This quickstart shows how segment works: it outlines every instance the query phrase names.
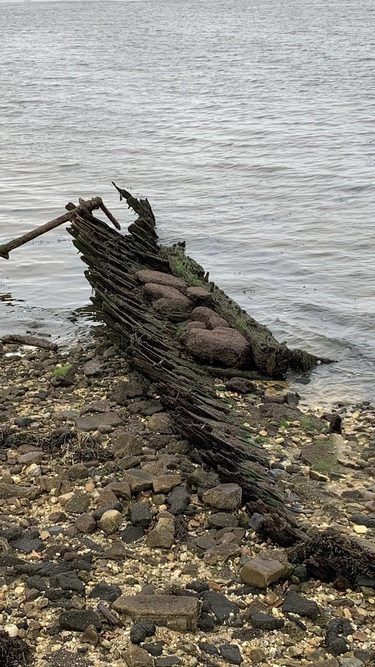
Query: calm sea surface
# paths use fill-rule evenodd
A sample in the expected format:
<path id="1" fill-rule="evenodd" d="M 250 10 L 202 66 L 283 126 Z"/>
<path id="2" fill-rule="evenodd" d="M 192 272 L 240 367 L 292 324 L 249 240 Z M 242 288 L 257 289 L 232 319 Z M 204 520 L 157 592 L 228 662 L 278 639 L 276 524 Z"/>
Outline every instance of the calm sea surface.
<path id="1" fill-rule="evenodd" d="M 334 366 L 319 368 L 308 386 L 297 385 L 306 402 L 375 399 L 375 226 L 375 6 L 373 0 L 159 0 L 106 2 L 0 2 L 0 238 L 3 242 L 63 213 L 66 202 L 100 194 L 125 227 L 134 218 L 119 201 L 110 183 L 114 180 L 137 196 L 148 196 L 156 214 L 162 241 L 186 240 L 189 252 L 209 270 L 211 277 L 257 319 L 268 325 L 279 339 L 339 360 Z M 0 333 L 33 331 L 47 333 L 62 341 L 71 340 L 86 324 L 85 308 L 91 296 L 80 259 L 63 227 L 12 253 L 10 261 L 0 260 Z"/>

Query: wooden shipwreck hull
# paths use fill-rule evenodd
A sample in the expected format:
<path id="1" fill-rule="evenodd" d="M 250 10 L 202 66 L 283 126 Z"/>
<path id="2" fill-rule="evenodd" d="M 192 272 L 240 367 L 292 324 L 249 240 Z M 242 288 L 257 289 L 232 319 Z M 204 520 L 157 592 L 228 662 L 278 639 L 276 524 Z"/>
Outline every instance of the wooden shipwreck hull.
<path id="1" fill-rule="evenodd" d="M 268 504 L 282 506 L 282 499 L 273 491 L 273 479 L 268 474 L 264 451 L 254 442 L 249 442 L 249 433 L 233 417 L 227 403 L 216 395 L 213 380 L 214 376 L 272 377 L 281 378 L 291 369 L 306 370 L 314 366 L 319 359 L 301 350 L 293 351 L 276 341 L 269 330 L 249 316 L 209 280 L 201 266 L 186 256 L 182 246 L 162 247 L 158 242 L 154 215 L 147 200 L 137 200 L 124 190 L 119 189 L 120 194 L 139 217 L 129 228 L 129 235 L 124 236 L 93 216 L 91 212 L 76 214 L 69 229 L 88 269 L 85 274 L 94 290 L 93 303 L 101 318 L 105 321 L 120 347 L 129 355 L 131 366 L 158 384 L 163 403 L 171 413 L 176 431 L 197 449 L 202 460 L 215 467 L 227 481 L 236 480 L 242 485 L 245 501 L 262 500 Z M 219 336 L 219 352 L 213 359 L 202 342 L 202 336 L 208 339 L 212 336 Z M 225 346 L 228 341 L 234 340 L 234 350 Z M 219 326 L 214 326 L 209 320 L 216 317 Z M 210 349 L 217 350 L 216 339 Z M 195 358 L 196 349 L 202 358 Z M 237 364 L 230 367 L 231 359 Z M 193 337 L 189 346 L 189 333 Z"/>
<path id="2" fill-rule="evenodd" d="M 351 586 L 359 583 L 358 576 L 365 573 L 367 585 L 375 584 L 375 563 L 372 551 L 343 536 L 332 535 L 330 531 L 318 532 L 312 539 L 303 531 L 274 488 L 274 478 L 270 475 L 264 450 L 249 436 L 248 431 L 222 397 L 218 396 L 214 386 L 214 377 L 284 378 L 289 371 L 307 372 L 322 360 L 302 350 L 291 350 L 284 344 L 278 343 L 268 329 L 254 320 L 208 279 L 202 267 L 186 256 L 182 244 L 164 248 L 158 241 L 154 215 L 148 200 L 136 200 L 128 191 L 117 188 L 120 194 L 139 217 L 128 227 L 129 235 L 123 235 L 81 208 L 74 213 L 69 231 L 88 268 L 85 274 L 94 291 L 93 302 L 99 316 L 107 325 L 116 342 L 127 354 L 131 367 L 155 382 L 162 402 L 170 414 L 176 433 L 188 440 L 199 459 L 218 472 L 222 481 L 239 483 L 250 516 L 261 517 L 257 530 L 265 538 L 286 547 L 298 544 L 290 557 L 296 562 L 305 562 L 314 576 L 331 581 L 341 575 Z M 221 356 L 202 351 L 202 341 L 215 335 L 215 328 L 225 332 L 218 335 L 238 343 L 233 356 L 220 349 Z M 220 321 L 212 322 L 213 313 Z"/>

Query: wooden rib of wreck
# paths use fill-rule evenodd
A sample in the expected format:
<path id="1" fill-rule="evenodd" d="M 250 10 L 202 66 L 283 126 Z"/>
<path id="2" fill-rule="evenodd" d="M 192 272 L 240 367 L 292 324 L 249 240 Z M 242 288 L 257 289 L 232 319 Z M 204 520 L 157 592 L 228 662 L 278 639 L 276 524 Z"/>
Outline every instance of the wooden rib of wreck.
<path id="1" fill-rule="evenodd" d="M 88 268 L 85 274 L 94 291 L 93 302 L 99 316 L 107 325 L 116 342 L 127 354 L 132 367 L 156 383 L 164 406 L 169 411 L 176 433 L 188 440 L 202 462 L 217 470 L 222 480 L 236 482 L 241 486 L 249 514 L 260 513 L 263 517 L 258 531 L 280 545 L 289 546 L 299 542 L 294 559 L 310 563 L 313 575 L 332 580 L 340 574 L 354 584 L 360 570 L 375 582 L 375 566 L 371 552 L 342 536 L 334 540 L 335 548 L 329 551 L 327 544 L 333 542 L 329 531 L 318 533 L 312 540 L 301 530 L 293 515 L 285 508 L 284 500 L 274 489 L 274 479 L 268 474 L 268 466 L 263 449 L 249 437 L 249 432 L 214 389 L 214 377 L 256 377 L 283 378 L 290 371 L 309 371 L 320 359 L 301 350 L 289 350 L 285 344 L 279 344 L 268 329 L 255 321 L 208 279 L 202 267 L 185 255 L 183 246 L 163 247 L 158 242 L 154 215 L 148 200 L 136 200 L 128 191 L 116 188 L 139 218 L 129 226 L 129 235 L 123 236 L 87 211 L 74 214 L 69 231 Z M 207 309 L 220 319 L 218 329 L 225 329 L 240 341 L 240 350 L 231 368 L 231 353 L 226 358 L 226 366 L 213 356 L 206 359 L 202 350 L 195 354 L 203 339 L 195 334 L 189 347 L 189 331 L 216 331 L 209 323 Z M 345 565 L 340 569 L 340 559 Z"/>

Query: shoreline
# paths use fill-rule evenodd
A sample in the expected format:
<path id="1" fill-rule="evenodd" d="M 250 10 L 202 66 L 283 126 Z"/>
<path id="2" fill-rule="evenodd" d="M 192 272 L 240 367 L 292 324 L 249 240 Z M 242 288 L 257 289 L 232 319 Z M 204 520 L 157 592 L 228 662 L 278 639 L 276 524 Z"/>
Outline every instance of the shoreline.
<path id="1" fill-rule="evenodd" d="M 30 664 L 41 667 L 69 662 L 86 667 L 110 663 L 115 667 L 127 665 L 201 665 L 254 664 L 290 667 L 319 661 L 322 667 L 361 667 L 375 661 L 371 631 L 375 616 L 375 591 L 363 585 L 356 591 L 310 580 L 302 566 L 288 564 L 288 550 L 263 542 L 250 526 L 238 495 L 228 498 L 216 474 L 201 466 L 186 442 L 175 436 L 151 384 L 129 372 L 126 358 L 120 350 L 97 336 L 98 331 L 70 349 L 57 353 L 25 348 L 25 356 L 2 356 L 1 421 L 2 433 L 0 499 L 1 566 L 1 627 L 35 647 L 36 653 Z M 366 521 L 375 513 L 375 409 L 369 405 L 342 408 L 343 435 L 328 435 L 328 422 L 307 411 L 297 420 L 294 406 L 287 406 L 291 418 L 285 417 L 285 384 L 276 382 L 256 383 L 254 393 L 245 396 L 226 390 L 221 380 L 216 389 L 249 425 L 254 440 L 263 445 L 275 483 L 309 528 L 339 527 L 341 533 L 375 542 L 375 528 L 351 520 Z M 133 643 L 135 629 L 124 610 L 129 598 L 149 596 L 149 612 L 161 593 L 198 601 L 190 619 L 193 631 L 185 633 L 159 626 L 146 644 Z M 279 576 L 266 589 L 245 582 L 245 570 L 257 559 L 279 563 Z M 349 634 L 337 633 L 336 656 L 326 630 L 337 620 L 351 624 Z M 311 603 L 309 609 L 286 612 L 285 601 L 292 591 Z M 97 602 L 112 610 L 123 625 L 110 623 L 97 609 Z M 90 597 L 98 583 L 105 583 L 99 597 Z M 73 630 L 77 611 L 83 625 Z M 202 590 L 193 589 L 196 581 L 200 581 Z M 267 406 L 260 420 L 258 409 Z M 75 439 L 69 440 L 68 432 L 75 432 Z"/>

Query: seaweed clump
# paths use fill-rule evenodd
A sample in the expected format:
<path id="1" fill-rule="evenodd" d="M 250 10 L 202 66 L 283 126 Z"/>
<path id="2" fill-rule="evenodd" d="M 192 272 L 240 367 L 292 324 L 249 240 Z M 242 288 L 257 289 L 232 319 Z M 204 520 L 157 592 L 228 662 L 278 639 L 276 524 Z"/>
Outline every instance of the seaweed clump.
<path id="1" fill-rule="evenodd" d="M 33 652 L 32 648 L 22 639 L 17 637 L 12 637 L 5 631 L 0 629 L 0 663 L 1 667 L 25 667 L 31 663 Z"/>

